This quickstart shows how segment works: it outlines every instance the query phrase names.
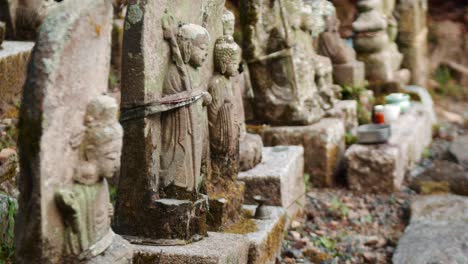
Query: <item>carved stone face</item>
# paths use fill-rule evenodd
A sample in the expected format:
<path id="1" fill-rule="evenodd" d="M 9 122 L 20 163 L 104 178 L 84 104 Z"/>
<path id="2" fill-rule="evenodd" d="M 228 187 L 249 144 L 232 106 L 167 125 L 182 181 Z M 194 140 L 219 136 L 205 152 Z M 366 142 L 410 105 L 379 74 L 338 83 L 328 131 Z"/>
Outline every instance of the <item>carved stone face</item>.
<path id="1" fill-rule="evenodd" d="M 231 12 L 228 10 L 224 10 L 223 17 L 222 16 L 223 28 L 223 35 L 227 35 L 231 36 L 234 34 L 235 30 L 235 17 L 232 12 Z"/>
<path id="2" fill-rule="evenodd" d="M 115 174 L 120 167 L 120 160 L 122 144 L 122 139 L 117 137 L 116 139 L 106 144 L 99 147 L 98 154 L 96 158 L 95 163 L 98 173 L 101 177 L 110 178 Z"/>
<path id="3" fill-rule="evenodd" d="M 208 45 L 209 47 L 208 39 L 204 38 L 199 38 L 201 39 L 197 39 L 197 41 L 193 41 L 193 44 L 191 49 L 190 62 L 189 60 L 190 65 L 196 68 L 200 67 L 203 65 L 207 58 L 208 54 Z"/>
<path id="4" fill-rule="evenodd" d="M 228 77 L 233 77 L 237 76 L 239 72 L 238 72 L 240 60 L 240 56 L 237 54 L 233 56 L 232 57 L 227 63 L 226 66 L 226 70 L 225 75 Z"/>

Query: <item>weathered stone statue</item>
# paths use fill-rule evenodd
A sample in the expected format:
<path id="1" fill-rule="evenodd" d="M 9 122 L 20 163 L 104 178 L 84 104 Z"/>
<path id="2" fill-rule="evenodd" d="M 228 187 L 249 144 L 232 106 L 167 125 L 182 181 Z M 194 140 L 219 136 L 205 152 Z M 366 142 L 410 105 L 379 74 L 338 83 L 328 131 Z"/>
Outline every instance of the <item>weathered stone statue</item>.
<path id="1" fill-rule="evenodd" d="M 21 172 L 18 182 L 20 193 L 18 213 L 16 219 L 15 242 L 16 248 L 15 263 L 23 264 L 82 263 L 131 263 L 133 256 L 131 244 L 112 232 L 110 226 L 112 210 L 107 181 L 119 168 L 122 143 L 122 129 L 117 119 L 118 106 L 114 99 L 101 95 L 107 91 L 110 58 L 112 7 L 110 1 L 79 0 L 68 0 L 59 5 L 43 22 L 31 58 L 23 93 L 19 125 L 19 147 Z M 99 26 L 99 31 L 88 21 L 94 21 Z"/>
<path id="2" fill-rule="evenodd" d="M 260 136 L 255 134 L 247 133 L 245 122 L 245 115 L 243 101 L 243 95 L 246 83 L 250 78 L 245 70 L 234 76 L 230 77 L 232 83 L 233 97 L 234 98 L 233 103 L 235 108 L 236 116 L 240 128 L 239 135 L 239 149 L 240 153 L 239 156 L 240 170 L 245 171 L 251 169 L 256 165 L 262 161 L 262 153 L 263 143 Z M 233 13 L 226 9 L 225 9 L 222 17 L 223 25 L 223 38 L 225 39 L 233 39 L 235 23 L 235 17 Z M 236 49 L 239 57 L 241 53 L 240 47 Z M 220 58 L 220 60 L 226 60 L 228 59 Z M 233 42 L 232 40 L 228 42 Z"/>
<path id="3" fill-rule="evenodd" d="M 303 29 L 302 16 L 303 4 L 301 0 L 267 2 L 266 1 L 244 1 L 241 10 L 244 14 L 243 28 L 244 34 L 244 56 L 248 63 L 251 75 L 252 85 L 255 96 L 255 116 L 258 121 L 274 125 L 301 125 L 312 124 L 321 118 L 324 114 L 318 88 L 315 82 L 315 64 L 312 57 L 314 53 L 312 45 L 312 38 L 309 32 Z"/>
<path id="4" fill-rule="evenodd" d="M 391 82 L 398 83 L 408 83 L 410 76 L 409 71 L 404 69 L 400 69 L 403 57 L 399 52 L 396 43 L 394 42 L 397 34 L 397 22 L 391 14 L 395 4 L 390 1 L 370 0 L 358 0 L 358 7 L 359 14 L 353 25 L 353 29 L 355 33 L 354 42 L 358 55 L 358 59 L 364 62 L 366 66 L 366 77 L 371 83 L 382 84 Z"/>
<path id="5" fill-rule="evenodd" d="M 335 8 L 331 2 L 324 0 L 317 1 L 314 1 L 312 5 L 317 9 L 317 13 L 321 14 L 324 21 L 324 31 L 319 35 L 318 42 L 318 53 L 331 59 L 333 66 L 333 76 L 334 82 L 340 85 L 357 86 L 363 86 L 365 79 L 364 64 L 356 60 L 356 54 L 353 48 L 346 44 L 344 40 L 341 39 L 339 31 L 340 23 L 337 17 Z"/>
<path id="6" fill-rule="evenodd" d="M 80 261 L 91 261 L 111 247 L 115 235 L 110 227 L 111 219 L 113 212 L 113 207 L 110 202 L 109 189 L 107 182 L 120 167 L 120 157 L 122 145 L 123 130 L 117 119 L 118 105 L 113 97 L 99 96 L 91 101 L 87 107 L 84 123 L 85 127 L 84 135 L 78 135 L 82 140 L 79 144 L 71 146 L 79 152 L 79 161 L 74 169 L 73 178 L 73 183 L 57 189 L 55 193 L 55 201 L 59 210 L 65 226 L 64 241 L 66 254 L 71 264 Z M 130 263 L 131 255 L 128 259 L 121 259 L 119 263 Z"/>
<path id="7" fill-rule="evenodd" d="M 211 51 L 215 42 L 210 39 L 211 32 L 221 32 L 220 15 L 216 6 L 206 5 L 205 1 L 191 2 L 191 9 L 182 9 L 174 2 L 167 3 L 162 7 L 152 2 L 129 2 L 125 25 L 122 76 L 122 104 L 121 119 L 125 132 L 122 169 L 120 178 L 114 225 L 116 230 L 134 243 L 158 245 L 180 245 L 198 241 L 207 235 L 208 198 L 199 192 L 209 171 L 208 130 L 206 107 L 211 101 L 211 97 L 207 91 L 209 80 L 212 74 L 207 75 L 209 67 L 213 66 Z M 215 21 L 220 24 L 214 30 L 213 26 Z M 192 23 L 181 23 L 182 19 Z"/>

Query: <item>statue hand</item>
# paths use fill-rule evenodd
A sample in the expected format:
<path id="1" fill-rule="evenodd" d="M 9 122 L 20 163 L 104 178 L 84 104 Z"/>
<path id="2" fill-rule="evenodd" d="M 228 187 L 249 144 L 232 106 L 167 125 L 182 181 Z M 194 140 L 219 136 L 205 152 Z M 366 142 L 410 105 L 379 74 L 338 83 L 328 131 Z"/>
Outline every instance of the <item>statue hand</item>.
<path id="1" fill-rule="evenodd" d="M 203 106 L 207 106 L 211 104 L 212 100 L 212 98 L 211 94 L 207 93 L 203 96 Z"/>
<path id="2" fill-rule="evenodd" d="M 162 22 L 163 34 L 164 39 L 169 39 L 173 38 L 175 29 L 175 21 L 174 17 L 167 12 L 167 10 L 166 9 L 165 13 L 162 18 Z"/>

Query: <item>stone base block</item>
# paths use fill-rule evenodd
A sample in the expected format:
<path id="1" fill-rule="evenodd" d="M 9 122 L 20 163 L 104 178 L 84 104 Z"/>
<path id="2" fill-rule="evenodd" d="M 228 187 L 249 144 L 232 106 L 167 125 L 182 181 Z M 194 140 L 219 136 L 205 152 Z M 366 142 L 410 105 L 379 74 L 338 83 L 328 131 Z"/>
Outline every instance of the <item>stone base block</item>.
<path id="1" fill-rule="evenodd" d="M 337 177 L 340 170 L 340 165 L 345 149 L 345 126 L 342 120 L 334 118 L 323 118 L 318 123 L 307 126 L 296 126 L 268 127 L 261 131 L 261 135 L 266 146 L 290 145 L 300 145 L 304 147 L 305 172 L 309 174 L 312 184 L 316 187 L 327 187 L 334 186 L 337 181 Z"/>
<path id="2" fill-rule="evenodd" d="M 0 118 L 8 118 L 17 117 L 16 108 L 21 99 L 21 95 L 26 76 L 26 70 L 29 59 L 34 43 L 32 42 L 4 41 L 0 50 Z"/>
<path id="3" fill-rule="evenodd" d="M 93 264 L 111 263 L 114 264 L 131 264 L 133 257 L 133 246 L 127 241 L 118 235 L 114 235 L 113 241 L 111 245 L 103 253 L 98 256 L 91 259 L 86 263 Z"/>
<path id="4" fill-rule="evenodd" d="M 305 201 L 305 187 L 303 171 L 304 167 L 304 148 L 296 146 L 280 146 L 276 147 L 265 147 L 263 150 L 263 158 L 262 162 L 252 169 L 248 171 L 239 173 L 238 180 L 245 182 L 245 204 L 256 204 L 253 197 L 259 195 L 265 198 L 267 205 L 278 206 L 286 208 L 289 217 L 293 218 L 302 211 Z"/>
<path id="5" fill-rule="evenodd" d="M 357 144 L 350 147 L 345 154 L 347 163 L 347 176 L 350 189 L 367 192 L 383 192 L 387 193 L 399 190 L 404 179 L 405 173 L 408 169 L 412 168 L 416 162 L 420 159 L 426 147 L 431 143 L 432 137 L 432 123 L 429 112 L 425 107 L 420 104 L 414 104 L 412 108 L 392 125 L 392 136 L 386 144 L 363 145 Z"/>
<path id="6" fill-rule="evenodd" d="M 257 225 L 258 231 L 246 235 L 250 243 L 248 264 L 276 264 L 276 257 L 281 253 L 281 244 L 286 226 L 287 218 L 286 214 L 283 208 L 277 207 L 266 207 L 266 208 L 270 214 L 270 219 L 262 220 L 255 219 L 254 221 Z M 244 206 L 244 208 L 254 214 L 256 206 Z"/>
<path id="7" fill-rule="evenodd" d="M 355 131 L 358 126 L 357 107 L 358 107 L 357 102 L 358 101 L 352 100 L 341 100 L 336 103 L 335 104 L 333 108 L 327 112 L 327 116 L 329 117 L 341 119 L 344 122 L 345 126 L 346 132 L 351 132 Z"/>
<path id="8" fill-rule="evenodd" d="M 257 165 L 262 159 L 262 154 L 263 144 L 262 140 L 260 136 L 256 134 L 246 133 L 246 135 L 241 139 L 239 149 L 240 147 L 240 170 L 245 171 L 251 169 Z"/>
<path id="9" fill-rule="evenodd" d="M 218 233 L 209 233 L 209 236 L 198 242 L 182 246 L 153 246 L 135 245 L 135 250 L 133 263 L 144 264 L 184 264 L 188 263 L 193 264 L 243 264 L 248 263 L 248 255 L 250 244 L 246 236 L 242 235 Z"/>
<path id="10" fill-rule="evenodd" d="M 359 61 L 354 61 L 356 62 L 352 62 L 345 64 L 337 64 L 333 65 L 333 75 L 334 83 L 342 86 L 361 87 L 365 86 L 365 67 L 364 63 Z"/>

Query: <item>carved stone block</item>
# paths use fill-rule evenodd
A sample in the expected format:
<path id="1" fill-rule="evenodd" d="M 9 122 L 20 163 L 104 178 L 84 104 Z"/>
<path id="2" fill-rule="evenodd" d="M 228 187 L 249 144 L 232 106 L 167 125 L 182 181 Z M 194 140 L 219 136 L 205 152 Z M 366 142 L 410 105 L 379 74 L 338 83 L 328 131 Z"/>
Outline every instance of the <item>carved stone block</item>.
<path id="1" fill-rule="evenodd" d="M 262 162 L 252 169 L 239 174 L 239 180 L 244 182 L 246 186 L 245 201 L 248 204 L 255 204 L 254 196 L 260 195 L 266 200 L 266 205 L 279 206 L 286 209 L 289 218 L 294 218 L 302 211 L 305 204 L 304 162 L 304 148 L 296 146 L 280 146 L 276 147 L 265 147 L 263 150 L 263 158 Z"/>
<path id="2" fill-rule="evenodd" d="M 333 78 L 335 83 L 344 86 L 344 85 L 354 87 L 363 87 L 365 84 L 365 66 L 363 62 L 357 61 L 353 61 L 355 62 L 351 62 L 344 64 L 333 64 Z"/>
<path id="3" fill-rule="evenodd" d="M 297 145 L 304 147 L 304 155 L 305 173 L 309 174 L 312 185 L 318 187 L 326 187 L 334 186 L 337 180 L 338 174 L 340 170 L 341 162 L 345 148 L 345 125 L 341 119 L 329 118 L 324 118 L 314 125 L 304 126 L 274 127 L 268 127 L 263 130 L 261 135 L 266 146 Z"/>

